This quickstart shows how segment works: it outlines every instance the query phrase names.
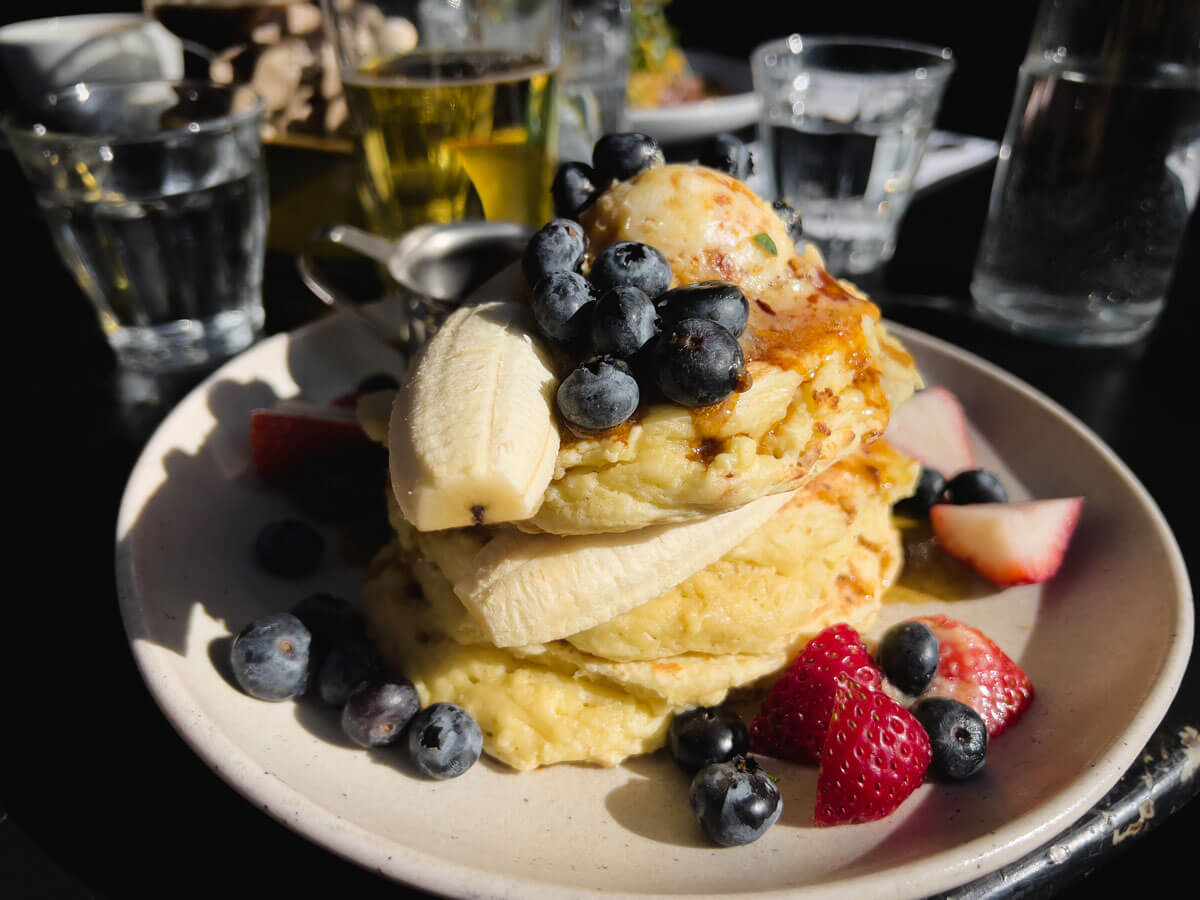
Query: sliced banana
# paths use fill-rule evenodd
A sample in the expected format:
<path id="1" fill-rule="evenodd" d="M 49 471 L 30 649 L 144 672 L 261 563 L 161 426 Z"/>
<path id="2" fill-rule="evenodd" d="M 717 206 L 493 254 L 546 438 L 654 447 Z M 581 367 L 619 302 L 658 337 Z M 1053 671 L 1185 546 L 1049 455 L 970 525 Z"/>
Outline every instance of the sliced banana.
<path id="1" fill-rule="evenodd" d="M 450 315 L 416 359 L 391 411 L 388 436 L 391 480 L 395 497 L 406 519 L 422 531 L 526 519 L 537 511 L 553 474 L 560 441 L 553 407 L 557 382 L 549 356 L 534 337 L 527 307 L 522 303 L 495 301 L 460 308 Z"/>
<path id="2" fill-rule="evenodd" d="M 723 556 L 773 516 L 793 495 L 793 491 L 764 497 L 734 510 L 689 523 L 657 526 L 629 532 L 568 536 L 524 533 L 507 529 L 484 546 L 454 584 L 454 591 L 485 630 L 490 641 L 501 648 L 557 640 L 599 624 L 651 600 Z"/>

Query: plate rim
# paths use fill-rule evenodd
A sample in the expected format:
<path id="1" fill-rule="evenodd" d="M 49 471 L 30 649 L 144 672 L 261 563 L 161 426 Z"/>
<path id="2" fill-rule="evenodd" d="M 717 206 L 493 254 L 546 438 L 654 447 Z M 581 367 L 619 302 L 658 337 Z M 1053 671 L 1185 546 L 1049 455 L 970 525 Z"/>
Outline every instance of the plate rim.
<path id="1" fill-rule="evenodd" d="M 344 318 L 337 314 L 266 339 L 222 365 L 191 390 L 160 423 L 139 454 L 123 489 L 115 531 L 115 564 L 118 601 L 127 640 L 142 679 L 158 707 L 189 748 L 244 799 L 307 840 L 359 866 L 420 890 L 453 897 L 516 898 L 604 897 L 613 900 L 721 900 L 730 894 L 665 894 L 607 891 L 488 872 L 385 839 L 317 803 L 273 774 L 262 770 L 247 753 L 205 716 L 184 682 L 174 679 L 167 657 L 170 651 L 154 643 L 144 622 L 127 536 L 146 497 L 137 496 L 145 479 L 159 480 L 155 467 L 169 445 L 167 437 L 187 415 L 187 407 L 251 356 L 338 325 Z M 942 857 L 941 877 L 921 884 L 921 893 L 951 889 L 1003 867 L 1053 837 L 1100 799 L 1130 767 L 1154 732 L 1181 683 L 1190 655 L 1195 627 L 1191 585 L 1179 544 L 1156 502 L 1127 465 L 1086 424 L 1044 393 L 984 358 L 933 335 L 886 320 L 887 329 L 902 340 L 950 357 L 958 364 L 978 370 L 1044 408 L 1090 445 L 1132 490 L 1148 513 L 1177 587 L 1174 609 L 1175 634 L 1154 684 L 1127 727 L 1087 770 L 1108 774 L 1047 819 L 1044 809 L 1079 780 L 1079 776 L 1022 816 L 966 844 L 926 856 L 909 865 L 936 866 Z M 894 868 L 813 886 L 762 890 L 754 894 L 763 898 L 842 897 L 851 892 L 876 891 L 878 896 L 897 896 Z"/>

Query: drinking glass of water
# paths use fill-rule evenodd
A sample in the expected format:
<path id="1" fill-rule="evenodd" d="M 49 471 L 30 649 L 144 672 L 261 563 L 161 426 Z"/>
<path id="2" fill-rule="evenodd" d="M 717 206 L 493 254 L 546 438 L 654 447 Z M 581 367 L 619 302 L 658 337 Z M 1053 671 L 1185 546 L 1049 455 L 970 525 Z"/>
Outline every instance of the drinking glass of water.
<path id="1" fill-rule="evenodd" d="M 155 373 L 210 367 L 251 345 L 263 327 L 262 280 L 268 202 L 259 131 L 262 102 L 252 90 L 200 83 L 152 81 L 116 83 L 81 83 L 47 96 L 21 119 L 2 123 L 7 139 L 29 182 L 61 257 L 93 304 L 118 361 L 128 368 Z"/>
<path id="2" fill-rule="evenodd" d="M 1043 3 L 1019 79 L 995 175 L 986 223 L 970 289 L 979 310 L 1008 330 L 1063 344 L 1108 345 L 1130 342 L 1148 333 L 1160 315 L 1186 228 L 1200 192 L 1200 4 L 1194 0 L 1055 0 Z"/>
<path id="3" fill-rule="evenodd" d="M 830 271 L 840 274 L 862 274 L 874 270 L 893 256 L 898 226 L 912 196 L 914 180 L 947 83 L 956 66 L 950 49 L 904 41 L 847 36 L 792 36 L 760 45 L 752 54 L 752 76 L 762 106 L 758 133 L 765 147 L 777 197 L 788 201 L 802 216 L 805 238 L 820 247 Z"/>

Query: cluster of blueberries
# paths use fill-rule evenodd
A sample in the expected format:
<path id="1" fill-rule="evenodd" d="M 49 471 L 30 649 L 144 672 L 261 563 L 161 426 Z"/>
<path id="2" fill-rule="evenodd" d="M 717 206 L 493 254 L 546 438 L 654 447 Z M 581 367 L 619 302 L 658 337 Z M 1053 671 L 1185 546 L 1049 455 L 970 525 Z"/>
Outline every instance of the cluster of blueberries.
<path id="1" fill-rule="evenodd" d="M 345 600 L 326 593 L 315 593 L 303 599 L 288 612 L 270 615 L 251 622 L 236 635 L 230 651 L 231 670 L 240 687 L 249 695 L 265 701 L 283 701 L 314 693 L 326 704 L 341 711 L 341 730 L 356 744 L 365 748 L 383 747 L 401 740 L 415 769 L 426 777 L 442 780 L 461 775 L 477 762 L 482 750 L 482 731 L 471 715 L 456 705 L 440 702 L 422 708 L 415 688 L 408 680 L 387 678 L 381 663 L 366 638 L 362 618 Z"/>
<path id="2" fill-rule="evenodd" d="M 748 324 L 748 300 L 738 286 L 722 281 L 697 282 L 668 290 L 673 275 L 665 257 L 657 248 L 635 241 L 615 242 L 596 257 L 586 278 L 580 272 L 587 249 L 587 238 L 577 218 L 608 185 L 665 163 L 659 144 L 644 134 L 606 134 L 594 145 L 592 166 L 574 161 L 560 165 L 551 188 L 557 217 L 531 237 L 521 263 L 531 290 L 531 306 L 539 331 L 574 358 L 583 360 L 560 384 L 556 400 L 561 417 L 577 434 L 594 435 L 618 426 L 633 416 L 648 385 L 672 402 L 691 408 L 712 405 L 747 386 L 744 356 L 737 339 Z M 700 163 L 743 178 L 754 164 L 743 142 L 729 135 L 719 135 L 700 156 Z M 797 237 L 800 218 L 783 202 L 775 208 Z"/>
<path id="3" fill-rule="evenodd" d="M 932 752 L 930 767 L 935 774 L 947 781 L 963 780 L 977 772 L 984 764 L 989 734 L 984 720 L 972 707 L 950 697 L 928 696 L 919 698 L 908 710 L 925 730 L 930 740 Z M 940 658 L 940 646 L 937 636 L 924 623 L 908 620 L 890 627 L 882 636 L 875 659 L 889 682 L 909 696 L 917 696 L 928 686 L 937 670 Z"/>
<path id="4" fill-rule="evenodd" d="M 938 469 L 923 466 L 914 495 L 895 503 L 894 509 L 897 514 L 918 520 L 928 515 L 931 507 L 940 503 L 949 503 L 959 505 L 979 503 L 1003 503 L 1008 501 L 1008 493 L 1001 481 L 993 474 L 983 469 L 973 469 L 960 472 L 948 481 Z"/>

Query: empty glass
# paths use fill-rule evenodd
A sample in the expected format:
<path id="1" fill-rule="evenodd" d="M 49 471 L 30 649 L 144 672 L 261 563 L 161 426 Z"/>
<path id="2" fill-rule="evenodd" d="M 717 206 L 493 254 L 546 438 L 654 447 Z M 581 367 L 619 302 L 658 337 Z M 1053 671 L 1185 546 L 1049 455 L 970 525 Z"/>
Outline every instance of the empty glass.
<path id="1" fill-rule="evenodd" d="M 81 84 L 46 97 L 28 120 L 3 122 L 7 138 L 31 186 L 61 257 L 95 307 L 102 326 L 122 365 L 143 371 L 164 372 L 210 366 L 252 344 L 263 325 L 262 280 L 267 214 L 267 188 L 259 132 L 262 103 L 252 90 L 200 83 L 153 81 L 149 82 Z"/>
<path id="2" fill-rule="evenodd" d="M 897 229 L 913 193 L 913 183 L 947 83 L 955 67 L 950 49 L 901 41 L 858 37 L 792 36 L 759 46 L 752 55 L 753 82 L 762 104 L 759 130 L 773 175 L 776 196 L 789 201 L 801 214 L 806 238 L 820 247 L 831 272 L 857 274 L 871 271 L 893 256 Z"/>

